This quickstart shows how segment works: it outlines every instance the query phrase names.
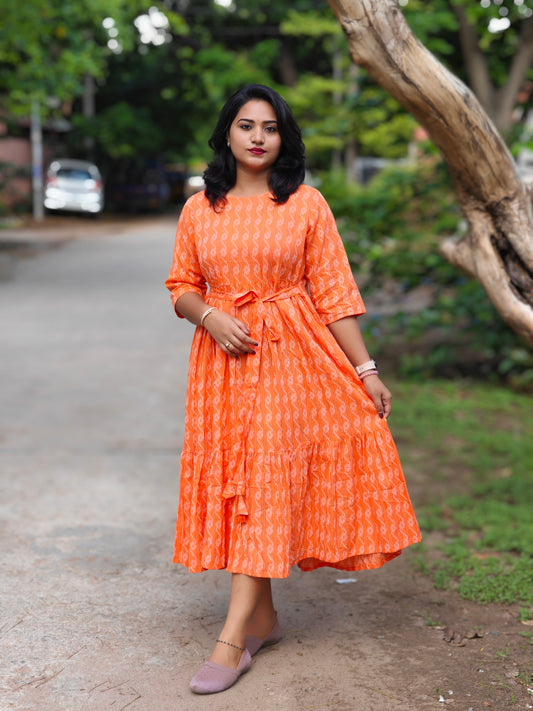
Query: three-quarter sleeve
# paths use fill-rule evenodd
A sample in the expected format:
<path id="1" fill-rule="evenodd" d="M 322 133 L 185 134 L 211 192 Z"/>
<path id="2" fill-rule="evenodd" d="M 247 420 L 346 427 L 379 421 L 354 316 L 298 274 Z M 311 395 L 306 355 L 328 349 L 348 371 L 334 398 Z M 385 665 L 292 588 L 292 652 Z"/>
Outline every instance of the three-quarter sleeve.
<path id="1" fill-rule="evenodd" d="M 194 292 L 204 297 L 207 290 L 207 284 L 201 269 L 196 251 L 193 212 L 189 203 L 185 203 L 178 221 L 172 264 L 169 275 L 164 285 L 170 290 L 172 302 L 175 308 L 177 300 L 184 294 L 188 292 Z M 180 313 L 176 311 L 177 315 L 183 317 Z"/>
<path id="2" fill-rule="evenodd" d="M 365 314 L 365 308 L 351 270 L 347 256 L 332 213 L 326 201 L 318 191 L 313 191 L 314 198 L 311 202 L 306 247 L 305 274 L 311 298 L 321 318 L 326 325 L 347 316 Z"/>

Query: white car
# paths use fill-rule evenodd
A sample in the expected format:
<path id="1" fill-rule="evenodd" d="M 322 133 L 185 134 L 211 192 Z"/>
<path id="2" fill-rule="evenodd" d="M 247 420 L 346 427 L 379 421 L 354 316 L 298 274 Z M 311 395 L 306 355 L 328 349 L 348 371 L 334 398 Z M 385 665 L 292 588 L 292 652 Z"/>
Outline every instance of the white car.
<path id="1" fill-rule="evenodd" d="M 69 159 L 59 159 L 52 162 L 47 171 L 44 187 L 44 206 L 47 210 L 56 211 L 71 211 L 96 215 L 103 211 L 104 203 L 104 188 L 101 175 L 96 165 L 86 161 Z"/>

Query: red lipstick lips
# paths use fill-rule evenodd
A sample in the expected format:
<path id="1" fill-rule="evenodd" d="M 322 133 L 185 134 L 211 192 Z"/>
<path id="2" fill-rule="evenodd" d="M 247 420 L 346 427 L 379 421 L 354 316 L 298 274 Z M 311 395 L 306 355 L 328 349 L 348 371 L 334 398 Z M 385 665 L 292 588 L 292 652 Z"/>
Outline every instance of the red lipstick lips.
<path id="1" fill-rule="evenodd" d="M 262 149 L 258 148 L 253 148 L 249 151 L 255 155 L 261 155 L 265 153 L 266 152 Z"/>

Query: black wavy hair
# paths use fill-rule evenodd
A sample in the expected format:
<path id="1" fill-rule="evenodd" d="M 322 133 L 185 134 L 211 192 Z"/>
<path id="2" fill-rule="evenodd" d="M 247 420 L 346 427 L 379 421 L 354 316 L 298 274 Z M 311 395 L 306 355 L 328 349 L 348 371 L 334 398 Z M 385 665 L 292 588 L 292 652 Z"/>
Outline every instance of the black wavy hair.
<path id="1" fill-rule="evenodd" d="M 305 173 L 305 147 L 303 143 L 300 129 L 294 118 L 288 105 L 279 94 L 267 86 L 256 84 L 250 84 L 243 87 L 231 96 L 221 110 L 216 127 L 209 141 L 209 145 L 214 152 L 214 158 L 209 164 L 203 176 L 206 187 L 205 192 L 211 206 L 217 211 L 223 208 L 226 201 L 226 194 L 236 183 L 236 161 L 227 143 L 228 132 L 241 107 L 251 100 L 263 100 L 271 105 L 276 115 L 281 142 L 280 153 L 272 168 L 269 180 L 269 186 L 274 196 L 274 202 L 281 204 L 285 203 L 304 181 Z"/>

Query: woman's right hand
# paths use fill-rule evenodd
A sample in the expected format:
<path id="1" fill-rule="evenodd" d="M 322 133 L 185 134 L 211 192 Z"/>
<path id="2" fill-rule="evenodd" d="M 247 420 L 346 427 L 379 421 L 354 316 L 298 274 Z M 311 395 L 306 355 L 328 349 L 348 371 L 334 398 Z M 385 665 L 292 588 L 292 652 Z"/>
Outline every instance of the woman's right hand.
<path id="1" fill-rule="evenodd" d="M 244 322 L 232 315 L 218 309 L 214 309 L 207 316 L 204 321 L 203 326 L 210 334 L 225 353 L 237 357 L 246 353 L 255 354 L 255 348 L 259 344 L 251 338 L 250 330 Z"/>

